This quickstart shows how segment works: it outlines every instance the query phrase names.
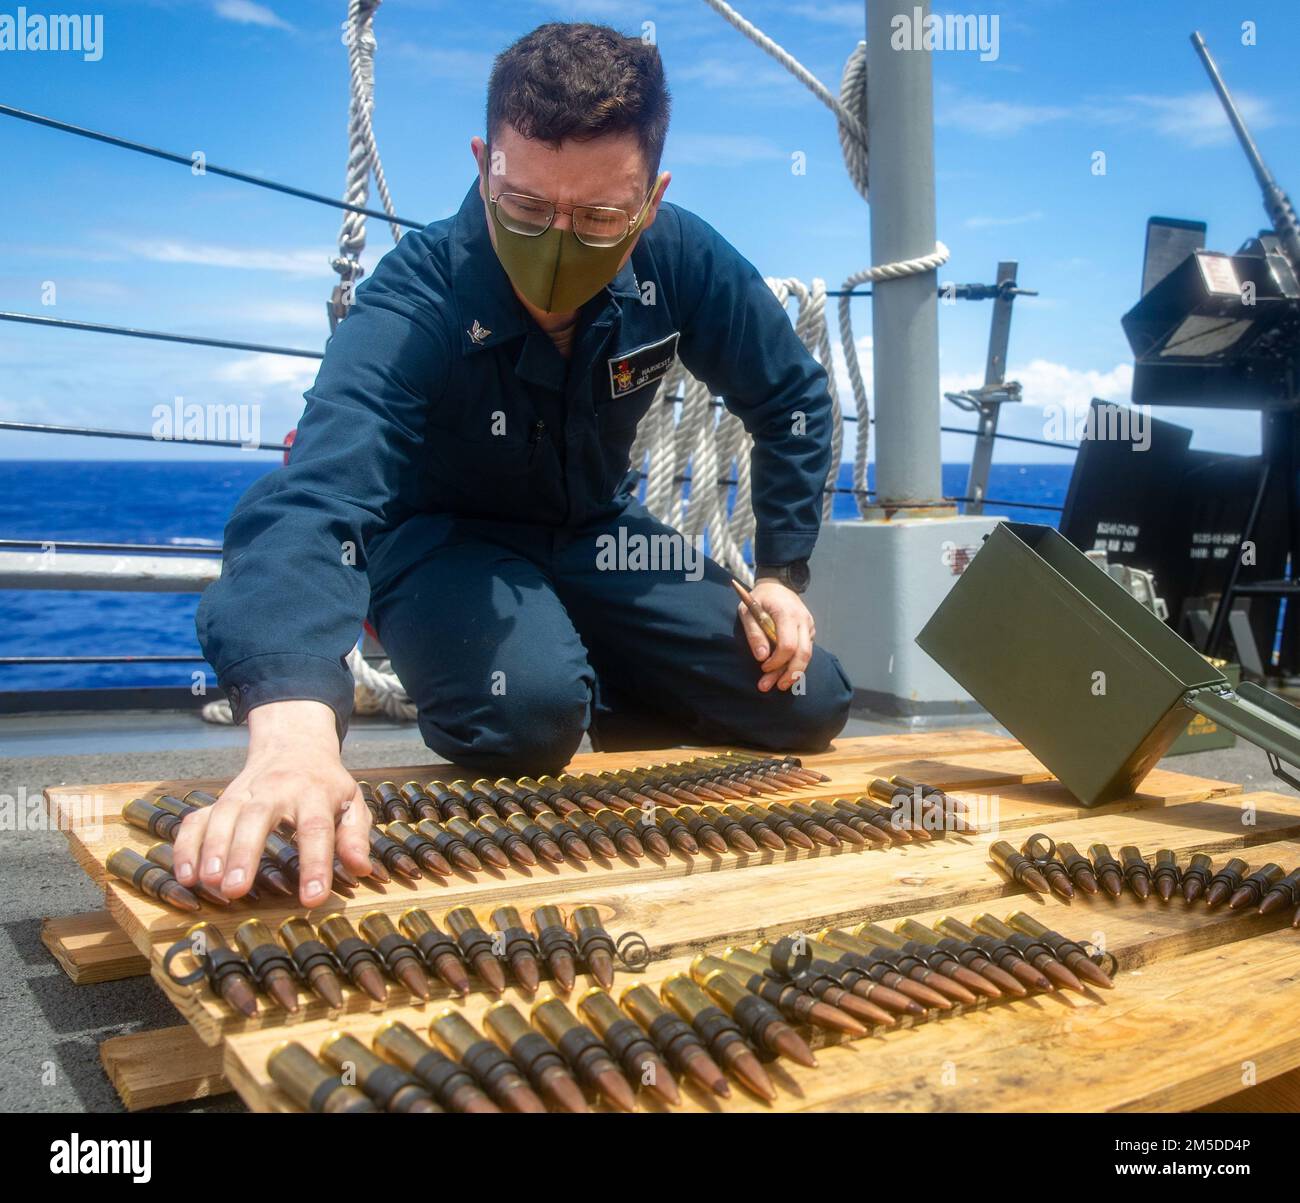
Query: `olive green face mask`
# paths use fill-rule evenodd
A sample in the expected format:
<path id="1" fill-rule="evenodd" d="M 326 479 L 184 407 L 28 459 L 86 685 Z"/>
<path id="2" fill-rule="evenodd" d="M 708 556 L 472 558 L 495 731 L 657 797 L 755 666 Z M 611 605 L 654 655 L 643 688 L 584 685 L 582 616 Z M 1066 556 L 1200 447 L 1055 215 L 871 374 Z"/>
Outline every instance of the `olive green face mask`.
<path id="1" fill-rule="evenodd" d="M 519 293 L 540 310 L 550 313 L 563 313 L 575 310 L 608 284 L 617 274 L 629 240 L 639 231 L 657 187 L 657 182 L 624 237 L 611 246 L 590 246 L 578 239 L 571 228 L 559 229 L 552 223 L 544 232 L 534 235 L 521 234 L 507 228 L 498 216 L 496 203 L 489 203 L 488 208 L 495 230 L 495 247 L 498 258 L 512 283 Z"/>

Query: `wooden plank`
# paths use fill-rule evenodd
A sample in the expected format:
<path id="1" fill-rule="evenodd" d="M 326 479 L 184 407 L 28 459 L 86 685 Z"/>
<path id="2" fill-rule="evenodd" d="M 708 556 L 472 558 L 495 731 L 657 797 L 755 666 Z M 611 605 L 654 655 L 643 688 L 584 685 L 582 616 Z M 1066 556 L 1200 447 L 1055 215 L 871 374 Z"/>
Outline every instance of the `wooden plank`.
<path id="1" fill-rule="evenodd" d="M 501 902 L 597 905 L 611 934 L 640 933 L 656 959 L 817 927 L 889 918 L 973 906 L 977 910 L 1005 899 L 1032 901 L 1032 897 L 1006 878 L 987 858 L 988 835 L 873 853 L 869 851 L 758 864 L 739 874 L 718 873 L 687 877 L 643 878 L 521 895 L 517 887 L 505 883 L 467 894 L 458 901 L 473 906 L 486 926 L 491 908 Z M 1270 793 L 1249 796 L 1256 809 L 1256 825 L 1242 827 L 1239 806 L 1222 802 L 1193 803 L 1148 815 L 1114 815 L 1043 826 L 1054 838 L 1136 844 L 1153 854 L 1157 847 L 1171 847 L 1185 856 L 1195 851 L 1239 849 L 1246 845 L 1300 836 L 1300 798 Z M 227 1034 L 309 1022 L 328 1013 L 323 1001 L 303 997 L 299 1016 L 267 1009 L 251 1020 L 237 1013 L 202 986 L 178 987 L 161 971 L 161 946 L 154 946 L 153 976 L 205 1042 L 215 1044 Z M 1105 926 L 1117 905 L 1103 898 L 1078 901 L 1070 918 L 1072 933 L 1111 945 Z M 350 902 L 339 908 L 356 920 L 365 909 L 384 910 L 395 917 L 409 902 L 385 899 L 362 906 Z M 344 1013 L 375 1010 L 381 1007 L 357 990 L 346 991 Z M 1276 858 L 1300 862 L 1300 846 L 1283 845 Z M 236 920 L 226 917 L 212 920 L 229 939 Z M 400 1005 L 408 996 L 390 982 L 391 999 Z M 436 985 L 435 998 L 445 997 L 445 989 Z"/>
<path id="2" fill-rule="evenodd" d="M 1201 1106 L 1197 1110 L 1210 1113 L 1300 1113 L 1300 1068 L 1280 1074 L 1273 1078 Z"/>
<path id="3" fill-rule="evenodd" d="M 1028 1110 L 1184 1110 L 1228 1093 L 1241 1080 L 1241 1033 L 1250 1032 L 1249 1049 L 1262 1075 L 1277 1075 L 1300 1065 L 1300 1032 L 1288 1010 L 1300 967 L 1300 940 L 1288 929 L 1221 944 L 1118 976 L 1115 991 L 1047 995 L 959 1009 L 928 1024 L 906 1024 L 859 1041 L 830 1041 L 816 1032 L 818 1068 L 806 1069 L 783 1062 L 769 1066 L 779 1094 L 775 1110 L 1023 1111 Z M 422 1033 L 438 1008 L 405 1008 L 315 1021 L 293 1028 L 230 1035 L 224 1043 L 225 1075 L 253 1110 L 292 1111 L 296 1108 L 271 1083 L 265 1069 L 266 1056 L 284 1039 L 296 1039 L 313 1051 L 330 1031 L 345 1029 L 366 1043 L 380 1024 L 395 1017 Z M 723 1103 L 685 1083 L 681 1111 L 762 1111 L 766 1106 L 738 1089 Z M 492 998 L 473 996 L 451 1004 L 477 1026 Z M 643 979 L 654 986 L 689 963 L 687 956 L 656 965 Z M 1221 1024 L 1224 997 L 1234 997 L 1233 1024 Z M 506 996 L 525 1012 L 529 1001 L 512 988 Z M 616 989 L 635 979 L 621 974 Z M 660 1109 L 653 1101 L 641 1100 L 646 1110 Z"/>
<path id="4" fill-rule="evenodd" d="M 563 865 L 455 876 L 444 881 L 428 879 L 416 886 L 395 882 L 383 888 L 364 883 L 353 902 L 336 895 L 313 913 L 362 913 L 370 909 L 399 910 L 415 904 L 444 909 L 462 902 L 488 902 L 505 897 L 523 901 L 610 888 L 620 884 L 709 875 L 728 870 L 828 859 L 825 850 L 772 853 L 766 849 L 756 855 L 687 856 L 674 852 L 668 860 L 567 862 Z M 1016 796 L 992 813 L 992 820 L 1022 826 L 1043 824 L 1062 812 L 1062 796 L 1055 783 L 1027 787 L 1025 780 L 1046 775 L 1033 757 L 1002 740 L 991 750 L 953 754 L 946 760 L 898 759 L 899 752 L 914 752 L 916 740 L 890 736 L 843 741 L 832 753 L 805 758 L 834 778 L 831 783 L 793 793 L 788 797 L 824 797 L 862 793 L 877 772 L 901 771 L 941 785 L 1019 786 Z M 143 851 L 151 841 L 119 819 L 117 804 L 147 790 L 144 782 L 125 785 L 86 786 L 46 791 L 51 808 L 58 810 L 65 798 L 96 797 L 103 803 L 97 821 L 65 827 L 74 856 L 98 880 L 105 878 L 103 864 L 112 848 L 124 845 Z M 144 955 L 155 945 L 180 938 L 190 920 L 114 881 L 105 882 L 108 909 Z M 1161 791 L 1134 801 L 1134 805 L 1163 805 L 1237 789 L 1232 785 L 1168 774 L 1156 781 Z M 681 749 L 610 756 L 591 754 L 576 758 L 573 768 L 580 770 L 682 756 Z M 213 917 L 219 922 L 234 921 L 255 913 L 272 924 L 300 909 L 270 901 L 256 906 L 242 903 Z M 178 792 L 213 782 L 178 781 L 158 784 Z M 363 774 L 372 777 L 416 771 L 383 769 Z M 1077 814 L 1078 806 L 1068 806 L 1065 813 Z M 1045 789 L 1040 802 L 1034 789 Z M 849 849 L 841 855 L 860 855 Z"/>
<path id="5" fill-rule="evenodd" d="M 100 1043 L 100 1058 L 106 1073 L 126 1108 L 131 1111 L 202 1099 L 230 1092 L 231 1088 L 222 1074 L 220 1050 L 206 1047 L 187 1024 L 109 1038 Z"/>
<path id="6" fill-rule="evenodd" d="M 149 973 L 149 963 L 107 911 L 97 911 L 84 914 L 44 919 L 40 933 L 42 942 L 75 984 L 89 984 L 113 981 Z"/>

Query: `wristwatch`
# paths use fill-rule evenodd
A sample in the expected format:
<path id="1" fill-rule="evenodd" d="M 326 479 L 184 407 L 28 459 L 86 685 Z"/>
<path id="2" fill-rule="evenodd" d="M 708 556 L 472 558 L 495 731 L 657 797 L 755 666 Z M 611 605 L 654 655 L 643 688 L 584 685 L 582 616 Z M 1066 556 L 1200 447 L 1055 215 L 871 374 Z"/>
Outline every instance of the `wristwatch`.
<path id="1" fill-rule="evenodd" d="M 811 575 L 807 559 L 803 558 L 780 565 L 757 565 L 755 571 L 755 581 L 764 578 L 774 579 L 797 594 L 804 594 L 810 583 Z"/>

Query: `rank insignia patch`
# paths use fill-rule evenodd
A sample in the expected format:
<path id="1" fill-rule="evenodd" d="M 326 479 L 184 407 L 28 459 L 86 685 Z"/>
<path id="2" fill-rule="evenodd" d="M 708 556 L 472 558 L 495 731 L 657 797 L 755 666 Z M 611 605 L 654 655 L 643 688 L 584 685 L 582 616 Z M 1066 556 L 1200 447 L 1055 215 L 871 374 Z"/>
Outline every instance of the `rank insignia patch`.
<path id="1" fill-rule="evenodd" d="M 608 359 L 611 390 L 611 397 L 617 398 L 635 391 L 663 378 L 675 363 L 679 332 L 674 332 L 665 338 Z"/>

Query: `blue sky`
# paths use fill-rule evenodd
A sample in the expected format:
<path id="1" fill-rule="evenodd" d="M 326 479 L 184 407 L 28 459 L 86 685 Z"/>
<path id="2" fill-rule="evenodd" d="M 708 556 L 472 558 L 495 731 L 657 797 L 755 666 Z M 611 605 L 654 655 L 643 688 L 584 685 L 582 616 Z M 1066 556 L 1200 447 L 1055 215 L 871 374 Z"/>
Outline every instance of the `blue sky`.
<path id="1" fill-rule="evenodd" d="M 997 60 L 954 51 L 934 55 L 939 236 L 953 249 L 943 279 L 992 281 L 998 258 L 1019 259 L 1021 281 L 1043 295 L 1017 302 L 1009 362 L 1030 403 L 1005 417 L 1003 429 L 1040 435 L 1045 403 L 1128 398 L 1131 360 L 1118 320 L 1137 298 L 1146 217 L 1159 214 L 1208 220 L 1210 247 L 1230 251 L 1265 223 L 1258 192 L 1187 40 L 1193 27 L 1204 32 L 1278 179 L 1300 195 L 1295 8 L 1288 0 L 1019 1 L 937 9 L 999 16 Z M 431 221 L 455 209 L 471 179 L 468 139 L 481 131 L 484 86 L 494 52 L 545 19 L 598 19 L 633 33 L 652 20 L 676 101 L 664 166 L 675 173 L 669 197 L 707 218 L 767 275 L 825 278 L 833 286 L 868 261 L 869 212 L 844 173 L 833 117 L 805 89 L 698 0 L 477 0 L 386 0 L 377 16 L 377 135 L 399 213 Z M 0 118 L 0 148 L 7 175 L 0 309 L 309 347 L 322 344 L 339 212 Z M 0 52 L 0 101 L 337 196 L 345 177 L 347 88 L 343 0 L 145 0 L 104 4 L 103 58 L 91 63 L 71 54 Z M 174 401 L 259 404 L 264 438 L 293 427 L 313 371 L 309 361 L 177 347 L 0 324 L 0 417 L 149 430 L 154 407 Z M 737 0 L 737 7 L 837 91 L 844 60 L 864 31 L 861 3 Z M 941 307 L 942 375 L 947 388 L 981 380 L 990 306 Z M 221 454 L 209 451 L 0 433 L 0 458 L 67 458 Z M 1162 411 L 1195 427 L 1199 446 L 1250 453 L 1259 445 L 1254 415 Z M 386 227 L 371 221 L 369 262 L 391 244 Z M 967 459 L 970 441 L 948 436 L 944 459 Z M 870 334 L 869 302 L 856 303 L 858 333 Z M 1242 45 L 1242 21 L 1256 22 L 1256 46 Z M 791 174 L 793 152 L 806 152 L 807 174 Z M 1092 175 L 1091 155 L 1106 153 L 1107 175 Z M 74 6 L 31 4 L 28 12 L 71 12 Z M 41 305 L 45 283 L 55 284 L 56 305 Z M 945 404 L 949 424 L 971 424 Z M 1030 459 L 1019 447 L 999 458 Z"/>

